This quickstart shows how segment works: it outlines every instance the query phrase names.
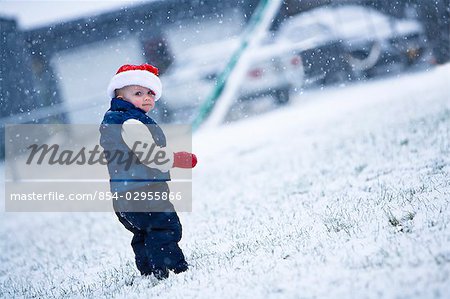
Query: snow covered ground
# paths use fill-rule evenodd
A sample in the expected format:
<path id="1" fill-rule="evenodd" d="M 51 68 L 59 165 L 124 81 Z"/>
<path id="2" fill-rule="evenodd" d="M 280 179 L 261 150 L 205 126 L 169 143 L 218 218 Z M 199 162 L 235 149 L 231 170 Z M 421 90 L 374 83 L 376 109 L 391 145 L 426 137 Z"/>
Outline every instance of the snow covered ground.
<path id="1" fill-rule="evenodd" d="M 448 298 L 450 285 L 450 64 L 424 72 L 341 88 L 313 91 L 300 95 L 286 107 L 209 131 L 200 131 L 194 137 L 194 152 L 198 153 L 199 163 L 194 171 L 193 212 L 179 215 L 185 228 L 181 245 L 191 266 L 190 272 L 171 276 L 165 281 L 138 277 L 129 243 L 131 236 L 110 213 L 2 213 L 0 220 L 0 297 L 52 297 L 184 298 Z"/>

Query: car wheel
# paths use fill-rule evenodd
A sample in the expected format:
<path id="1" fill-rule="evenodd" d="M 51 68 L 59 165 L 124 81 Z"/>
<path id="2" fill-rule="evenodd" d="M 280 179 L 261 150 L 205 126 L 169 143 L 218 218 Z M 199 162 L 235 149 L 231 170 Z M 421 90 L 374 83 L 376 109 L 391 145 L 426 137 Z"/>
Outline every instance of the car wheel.
<path id="1" fill-rule="evenodd" d="M 381 46 L 379 42 L 374 42 L 371 47 L 368 53 L 363 53 L 360 51 L 353 53 L 347 53 L 347 59 L 349 63 L 355 71 L 359 72 L 366 71 L 373 68 L 376 64 L 381 56 Z"/>
<path id="2" fill-rule="evenodd" d="M 282 90 L 277 90 L 275 93 L 275 100 L 276 104 L 281 105 L 285 104 L 290 101 L 289 100 L 290 95 L 289 94 L 289 89 L 280 89 Z"/>

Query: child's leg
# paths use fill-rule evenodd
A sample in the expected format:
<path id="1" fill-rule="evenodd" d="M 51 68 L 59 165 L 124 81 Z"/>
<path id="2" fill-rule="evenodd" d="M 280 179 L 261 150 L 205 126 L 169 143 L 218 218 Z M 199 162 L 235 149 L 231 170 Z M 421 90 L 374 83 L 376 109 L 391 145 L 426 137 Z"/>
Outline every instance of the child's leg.
<path id="1" fill-rule="evenodd" d="M 126 228 L 135 234 L 132 244 L 136 257 L 136 264 L 141 273 L 147 273 L 149 270 L 159 277 L 164 278 L 168 276 L 167 269 L 172 270 L 176 273 L 185 272 L 188 268 L 182 251 L 178 245 L 182 235 L 182 227 L 174 208 L 170 201 L 160 201 L 155 204 L 158 211 L 162 210 L 167 212 L 124 212 L 118 213 L 119 219 Z M 138 192 L 169 192 L 168 186 L 165 182 L 157 185 L 138 190 Z M 144 266 L 146 260 L 148 267 Z"/>
<path id="2" fill-rule="evenodd" d="M 135 213 L 129 212 L 127 213 L 122 213 L 126 220 L 134 226 L 139 228 L 141 231 L 145 231 L 144 236 L 145 251 L 149 263 L 152 268 L 163 270 L 168 269 L 173 270 L 176 274 L 187 270 L 187 264 L 183 253 L 177 242 L 181 241 L 182 229 L 181 224 L 177 215 L 175 212 L 165 212 Z"/>
<path id="3" fill-rule="evenodd" d="M 176 273 L 179 273 L 187 270 L 187 264 L 183 253 L 178 244 L 182 236 L 182 227 L 179 218 L 175 212 L 161 212 L 157 213 L 152 213 L 150 224 L 147 231 L 146 242 L 147 255 L 151 264 L 168 268 Z"/>
<path id="4" fill-rule="evenodd" d="M 119 220 L 125 227 L 125 228 L 133 233 L 133 237 L 131 243 L 131 245 L 135 254 L 135 262 L 138 269 L 142 275 L 148 275 L 152 274 L 152 270 L 148 259 L 145 247 L 145 235 L 146 235 L 145 231 L 141 231 L 132 225 L 123 217 L 121 213 L 116 213 Z"/>

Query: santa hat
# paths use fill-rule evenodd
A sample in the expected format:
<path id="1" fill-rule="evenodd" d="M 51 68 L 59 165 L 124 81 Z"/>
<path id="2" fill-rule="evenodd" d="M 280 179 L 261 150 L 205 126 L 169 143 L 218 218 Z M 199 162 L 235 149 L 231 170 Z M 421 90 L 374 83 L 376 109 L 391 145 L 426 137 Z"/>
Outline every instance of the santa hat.
<path id="1" fill-rule="evenodd" d="M 160 80 L 158 76 L 158 68 L 148 64 L 144 64 L 140 65 L 124 65 L 119 68 L 117 72 L 113 77 L 110 82 L 107 89 L 107 93 L 110 98 L 115 98 L 115 90 L 126 86 L 133 85 L 137 85 L 145 87 L 151 89 L 155 94 L 155 100 L 157 100 L 161 97 L 162 89 L 162 85 Z"/>

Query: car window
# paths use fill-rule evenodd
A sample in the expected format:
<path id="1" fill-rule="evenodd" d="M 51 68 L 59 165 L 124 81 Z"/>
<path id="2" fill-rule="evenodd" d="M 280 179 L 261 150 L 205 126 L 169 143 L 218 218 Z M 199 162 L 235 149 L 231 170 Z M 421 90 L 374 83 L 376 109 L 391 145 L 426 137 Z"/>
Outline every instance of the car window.
<path id="1" fill-rule="evenodd" d="M 175 63 L 170 68 L 168 72 L 169 73 L 175 72 L 181 69 L 189 69 L 207 66 L 218 68 L 225 64 L 239 45 L 238 38 L 231 38 L 224 41 L 200 45 L 186 49 L 183 53 L 179 53 L 176 57 Z"/>
<path id="2" fill-rule="evenodd" d="M 391 31 L 389 18 L 378 12 L 372 9 L 360 7 L 347 6 L 345 7 L 337 8 L 335 11 L 335 28 L 339 36 L 343 38 L 352 38 L 360 36 L 364 36 L 367 38 L 384 37 L 390 34 Z"/>
<path id="3" fill-rule="evenodd" d="M 330 32 L 327 28 L 327 27 L 322 24 L 317 23 L 315 24 L 310 24 L 302 26 L 293 27 L 288 30 L 284 37 L 288 39 L 293 42 L 298 42 L 303 41 L 314 38 L 320 38 L 325 37 L 330 34 Z"/>
<path id="4" fill-rule="evenodd" d="M 314 38 L 317 40 L 329 40 L 334 38 L 343 39 L 357 39 L 363 37 L 370 39 L 374 39 L 385 38 L 392 35 L 392 23 L 389 17 L 373 9 L 354 5 L 346 5 L 342 6 L 321 7 L 298 15 L 285 22 L 281 27 L 279 36 L 297 42 Z"/>

